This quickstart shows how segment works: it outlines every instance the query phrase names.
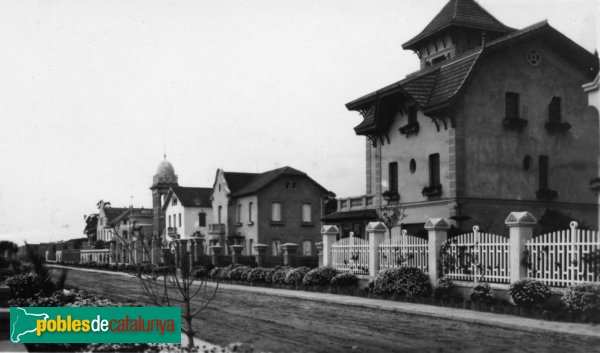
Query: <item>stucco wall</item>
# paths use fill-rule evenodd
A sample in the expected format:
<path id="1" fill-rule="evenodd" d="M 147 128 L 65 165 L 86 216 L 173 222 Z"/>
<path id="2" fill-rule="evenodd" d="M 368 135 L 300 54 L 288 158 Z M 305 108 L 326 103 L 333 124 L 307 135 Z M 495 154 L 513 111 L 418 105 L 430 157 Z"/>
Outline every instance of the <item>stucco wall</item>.
<path id="1" fill-rule="evenodd" d="M 170 202 L 165 211 L 166 223 L 165 232 L 167 232 L 169 216 L 173 221 L 173 215 L 177 221 L 175 225 L 171 225 L 177 228 L 177 233 L 183 238 L 189 238 L 194 232 L 199 231 L 206 235 L 208 234 L 208 224 L 212 222 L 212 208 L 200 207 L 183 207 L 179 201 L 174 207 Z M 199 218 L 198 214 L 202 212 L 206 213 L 206 226 L 202 227 L 199 226 Z M 181 226 L 179 226 L 179 214 L 181 214 L 182 220 Z"/>
<path id="2" fill-rule="evenodd" d="M 251 195 L 249 196 L 241 197 L 234 200 L 233 205 L 235 206 L 233 216 L 235 221 L 234 227 L 236 233 L 238 232 L 245 237 L 245 241 L 243 253 L 248 255 L 251 253 L 250 244 L 250 240 L 252 240 L 252 244 L 258 244 L 258 224 L 257 220 L 259 219 L 258 212 L 258 199 L 256 195 Z M 237 205 L 241 203 L 241 212 L 240 223 L 237 222 L 238 218 L 237 213 Z M 252 205 L 252 223 L 250 223 L 248 210 L 250 202 Z"/>

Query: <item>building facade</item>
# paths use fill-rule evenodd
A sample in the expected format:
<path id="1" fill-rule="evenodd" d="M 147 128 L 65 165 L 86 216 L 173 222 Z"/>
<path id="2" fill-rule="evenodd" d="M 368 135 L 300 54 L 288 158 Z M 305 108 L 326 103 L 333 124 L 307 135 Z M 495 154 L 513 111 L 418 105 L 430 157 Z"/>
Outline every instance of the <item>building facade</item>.
<path id="1" fill-rule="evenodd" d="M 270 247 L 269 253 L 275 256 L 282 254 L 281 245 L 287 243 L 299 244 L 299 253 L 306 256 L 315 254 L 314 243 L 320 240 L 320 220 L 325 199 L 330 193 L 305 173 L 290 167 L 285 167 L 258 174 L 225 172 L 221 169 L 217 170 L 212 196 L 213 222 L 210 226 L 210 243 L 224 246 L 238 244 L 244 246 L 243 254 L 253 255 L 255 244 L 264 244 Z"/>
<path id="2" fill-rule="evenodd" d="M 501 23 L 473 0 L 451 0 L 421 32 L 403 45 L 403 49 L 415 51 L 422 69 L 399 81 L 348 103 L 346 107 L 361 114 L 364 120 L 354 129 L 357 135 L 366 136 L 366 195 L 339 200 L 338 212 L 323 218 L 327 223 L 339 223 L 346 232 L 376 217 L 375 209 L 391 206 L 404 208 L 406 218 L 402 222 L 409 231 L 419 232 L 428 216 L 454 219 L 456 227 L 467 229 L 476 223 L 485 231 L 500 232 L 504 230 L 503 219 L 516 209 L 530 211 L 540 220 L 548 212 L 558 212 L 597 228 L 597 201 L 588 188 L 590 178 L 596 175 L 599 149 L 597 112 L 589 108 L 581 86 L 595 77 L 598 71 L 598 58 L 563 35 L 544 21 L 520 30 L 513 29 Z"/>

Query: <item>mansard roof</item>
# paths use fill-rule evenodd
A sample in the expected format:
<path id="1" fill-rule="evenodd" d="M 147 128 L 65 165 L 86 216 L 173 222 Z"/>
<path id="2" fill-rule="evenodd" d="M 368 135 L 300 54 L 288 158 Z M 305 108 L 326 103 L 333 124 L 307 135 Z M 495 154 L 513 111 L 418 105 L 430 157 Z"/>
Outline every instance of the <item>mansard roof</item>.
<path id="1" fill-rule="evenodd" d="M 382 120 L 387 121 L 390 117 L 381 115 L 383 98 L 395 95 L 414 101 L 424 113 L 428 114 L 450 106 L 460 95 L 478 64 L 485 57 L 494 53 L 514 46 L 523 41 L 533 38 L 539 38 L 548 46 L 577 66 L 592 78 L 598 73 L 598 57 L 583 48 L 543 21 L 487 43 L 483 46 L 469 51 L 436 68 L 427 68 L 409 75 L 404 79 L 361 97 L 346 104 L 347 109 L 369 113 L 355 129 L 357 134 L 371 133 L 373 130 L 386 131 L 379 128 Z"/>
<path id="2" fill-rule="evenodd" d="M 404 49 L 416 49 L 420 42 L 428 38 L 436 35 L 450 27 L 460 27 L 480 30 L 504 34 L 514 31 L 514 29 L 506 26 L 489 13 L 473 0 L 450 0 L 426 27 L 416 36 L 402 45 Z"/>

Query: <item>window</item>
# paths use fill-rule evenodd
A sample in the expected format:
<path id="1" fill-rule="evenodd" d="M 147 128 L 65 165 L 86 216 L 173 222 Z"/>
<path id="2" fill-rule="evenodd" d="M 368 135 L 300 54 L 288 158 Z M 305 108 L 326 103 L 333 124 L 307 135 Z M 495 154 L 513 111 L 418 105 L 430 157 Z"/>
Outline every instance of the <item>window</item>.
<path id="1" fill-rule="evenodd" d="M 122 222 L 123 225 L 126 225 L 127 223 L 126 219 L 125 221 L 124 219 Z"/>
<path id="2" fill-rule="evenodd" d="M 531 156 L 527 155 L 526 155 L 523 160 L 523 167 L 524 171 L 528 171 L 530 168 L 531 164 L 531 160 L 532 160 Z"/>
<path id="3" fill-rule="evenodd" d="M 174 196 L 172 200 L 172 204 L 173 206 L 177 205 L 177 200 Z"/>
<path id="4" fill-rule="evenodd" d="M 396 193 L 398 190 L 398 163 L 396 162 L 391 162 L 393 163 L 389 163 L 389 191 Z"/>
<path id="5" fill-rule="evenodd" d="M 417 122 L 417 110 L 415 106 L 412 106 L 408 108 L 408 124 L 416 124 Z"/>
<path id="6" fill-rule="evenodd" d="M 303 240 L 302 243 L 302 250 L 303 256 L 312 256 L 312 241 L 310 240 Z"/>
<path id="7" fill-rule="evenodd" d="M 218 206 L 218 224 L 219 224 L 223 223 L 221 222 L 222 218 L 222 206 Z"/>
<path id="8" fill-rule="evenodd" d="M 435 153 L 437 154 L 433 154 L 429 155 L 429 185 L 431 186 L 435 186 L 440 184 L 440 158 L 439 153 Z"/>
<path id="9" fill-rule="evenodd" d="M 253 239 L 249 239 L 248 242 L 248 250 L 247 254 L 249 255 L 253 255 Z"/>
<path id="10" fill-rule="evenodd" d="M 206 225 L 206 213 L 202 212 L 198 214 L 199 218 L 199 227 L 205 227 Z"/>
<path id="11" fill-rule="evenodd" d="M 416 163 L 415 159 L 411 159 L 409 166 L 409 167 L 411 174 L 414 174 L 416 170 Z"/>
<path id="12" fill-rule="evenodd" d="M 239 204 L 237 206 L 237 223 L 241 223 L 241 216 L 242 210 L 242 206 L 243 205 Z"/>
<path id="13" fill-rule="evenodd" d="M 549 122 L 554 123 L 559 123 L 561 120 L 561 98 L 559 97 L 553 97 L 549 105 Z"/>
<path id="14" fill-rule="evenodd" d="M 128 237 L 128 232 L 127 230 L 123 230 L 122 234 L 124 239 L 127 239 Z"/>
<path id="15" fill-rule="evenodd" d="M 253 203 L 251 202 L 249 202 L 248 209 L 248 221 L 251 222 L 253 221 L 252 211 Z"/>
<path id="16" fill-rule="evenodd" d="M 281 222 L 282 218 L 281 217 L 281 203 L 277 202 L 273 202 L 272 205 L 272 212 L 271 221 L 277 222 Z"/>
<path id="17" fill-rule="evenodd" d="M 177 223 L 179 223 L 179 227 L 180 227 L 182 226 L 181 213 L 178 214 L 178 218 L 179 222 Z"/>
<path id="18" fill-rule="evenodd" d="M 303 203 L 302 206 L 302 222 L 305 223 L 310 223 L 312 222 L 311 215 L 311 204 L 309 203 Z"/>
<path id="19" fill-rule="evenodd" d="M 171 228 L 171 215 L 168 215 L 168 227 Z"/>
<path id="20" fill-rule="evenodd" d="M 506 92 L 505 95 L 505 118 L 508 119 L 515 119 L 519 118 L 519 94 L 514 92 Z"/>
<path id="21" fill-rule="evenodd" d="M 542 155 L 539 158 L 539 189 L 548 189 L 548 168 L 549 160 L 548 156 Z"/>

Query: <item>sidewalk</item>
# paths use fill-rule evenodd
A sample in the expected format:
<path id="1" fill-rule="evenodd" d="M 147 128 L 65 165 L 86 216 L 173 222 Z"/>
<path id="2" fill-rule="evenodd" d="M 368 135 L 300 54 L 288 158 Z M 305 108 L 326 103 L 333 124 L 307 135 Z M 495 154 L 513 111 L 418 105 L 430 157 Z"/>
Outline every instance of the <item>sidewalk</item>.
<path id="1" fill-rule="evenodd" d="M 354 306 L 409 314 L 422 315 L 471 323 L 532 332 L 551 332 L 587 336 L 591 338 L 600 338 L 600 325 L 549 321 L 527 318 L 523 317 L 461 309 L 440 307 L 436 306 L 366 298 L 324 293 L 274 288 L 256 287 L 228 284 L 219 284 L 219 288 L 253 293 L 270 295 L 344 305 Z M 126 273 L 83 268 L 67 267 L 74 270 L 105 273 L 132 277 Z M 208 282 L 208 286 L 216 286 L 214 282 Z M 56 265 L 49 265 L 53 267 L 65 267 Z"/>

